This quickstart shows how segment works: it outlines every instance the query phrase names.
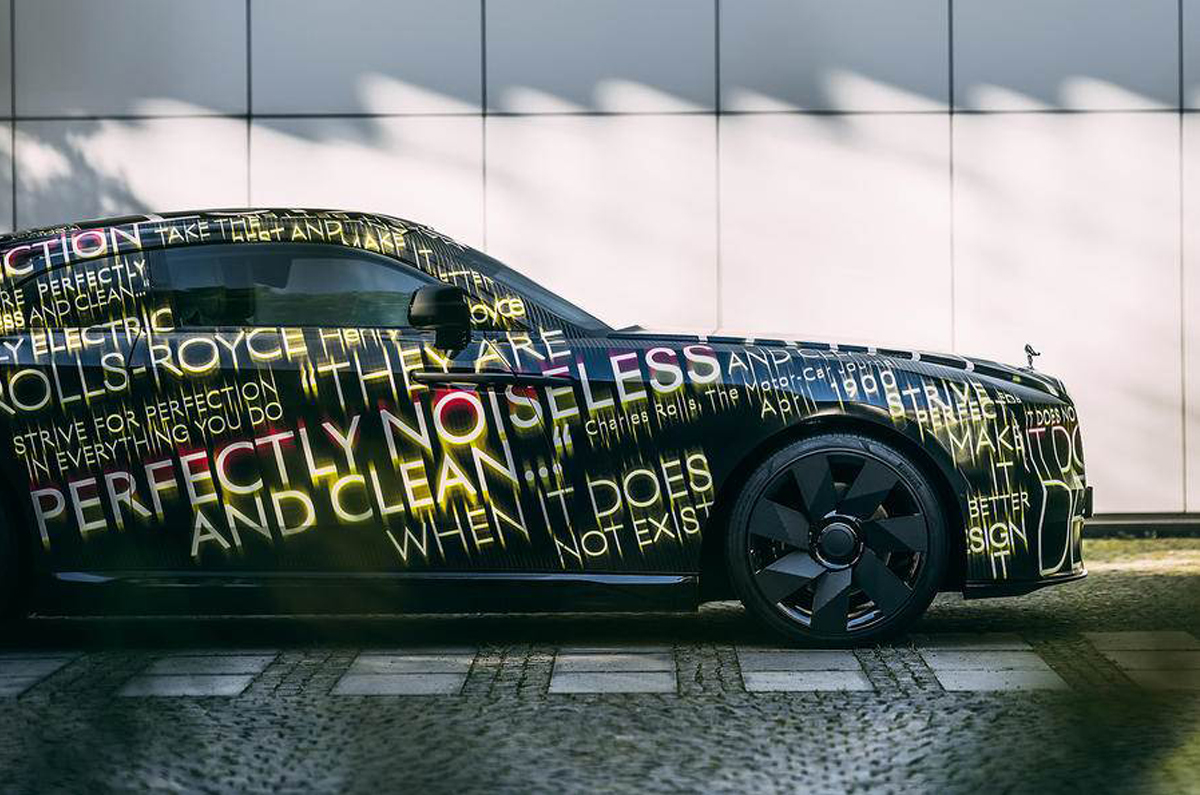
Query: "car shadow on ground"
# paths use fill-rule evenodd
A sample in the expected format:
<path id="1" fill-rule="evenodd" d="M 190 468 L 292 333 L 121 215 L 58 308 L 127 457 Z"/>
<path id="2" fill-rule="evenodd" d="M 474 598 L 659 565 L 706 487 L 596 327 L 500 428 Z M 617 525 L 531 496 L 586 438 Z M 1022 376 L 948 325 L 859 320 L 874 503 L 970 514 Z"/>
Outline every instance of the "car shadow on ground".
<path id="1" fill-rule="evenodd" d="M 737 602 L 710 603 L 694 613 L 439 614 L 408 615 L 285 615 L 38 617 L 7 623 L 0 634 L 0 649 L 72 648 L 77 649 L 157 648 L 236 648 L 338 646 L 360 647 L 437 645 L 508 646 L 520 644 L 551 646 L 562 644 L 657 644 L 780 645 L 780 639 L 759 627 Z M 1002 632 L 1048 637 L 1115 628 L 1160 629 L 1181 625 L 1174 616 L 1123 616 L 1117 605 L 1110 605 L 1108 622 L 1091 613 L 1062 615 L 1058 599 L 1019 598 L 971 602 L 949 593 L 940 597 L 924 618 L 914 626 L 911 633 L 970 632 Z M 907 645 L 907 636 L 901 635 L 890 643 Z"/>
<path id="2" fill-rule="evenodd" d="M 438 645 L 553 645 L 563 643 L 752 643 L 769 642 L 770 636 L 758 629 L 737 604 L 722 604 L 694 613 L 430 614 L 410 615 L 292 615 L 37 617 L 10 623 L 4 628 L 0 648 L 209 648 L 345 646 L 360 647 Z"/>
<path id="3" fill-rule="evenodd" d="M 235 615 L 124 615 L 73 617 L 36 617 L 0 625 L 0 649 L 240 648 L 337 646 L 348 647 L 392 647 L 430 645 L 510 646 L 520 644 L 547 646 L 574 644 L 655 644 L 780 645 L 779 639 L 759 627 L 736 601 L 708 603 L 692 613 L 423 614 L 419 615 L 355 614 L 352 604 L 342 604 L 337 615 L 290 614 L 285 605 L 248 604 L 247 613 Z M 956 593 L 941 593 L 911 634 L 950 632 L 1003 632 L 1043 639 L 1072 636 L 1082 632 L 1116 630 L 1200 630 L 1200 576 L 1120 569 L 1095 572 L 1087 579 L 1012 598 L 966 600 Z M 906 646 L 906 635 L 892 641 Z"/>

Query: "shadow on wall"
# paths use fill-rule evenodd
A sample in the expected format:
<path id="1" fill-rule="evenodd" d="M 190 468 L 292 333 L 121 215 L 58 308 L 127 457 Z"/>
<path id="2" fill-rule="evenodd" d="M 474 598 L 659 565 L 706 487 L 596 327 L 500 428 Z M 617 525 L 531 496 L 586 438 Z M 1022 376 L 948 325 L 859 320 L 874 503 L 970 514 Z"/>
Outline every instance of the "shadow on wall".
<path id="1" fill-rule="evenodd" d="M 479 116 L 435 117 L 317 118 L 256 120 L 248 131 L 245 118 L 206 115 L 203 109 L 184 106 L 175 115 L 143 118 L 24 120 L 16 122 L 16 225 L 27 227 L 109 215 L 170 209 L 264 205 L 338 207 L 385 212 L 450 227 L 470 243 L 482 243 L 482 122 Z M 140 104 L 130 114 L 146 112 Z"/>
<path id="2" fill-rule="evenodd" d="M 29 122 L 18 124 L 15 135 L 17 218 L 18 229 L 100 216 L 150 212 L 154 209 L 140 198 L 124 169 L 107 169 L 102 144 L 108 127 L 110 136 L 114 125 L 136 130 L 137 122 L 106 122 L 90 120 L 74 120 L 68 123 Z"/>
<path id="3" fill-rule="evenodd" d="M 690 0 L 661 0 L 651 11 L 631 2 L 564 4 L 555 0 L 383 4 L 375 0 L 345 0 L 338 4 L 274 2 L 227 0 L 175 10 L 146 4 L 136 23 L 82 4 L 16 1 L 17 105 L 28 115 L 161 116 L 234 114 L 247 108 L 244 36 L 253 37 L 253 111 L 292 116 L 317 112 L 337 119 L 257 117 L 249 136 L 217 118 L 172 125 L 160 120 L 109 122 L 19 122 L 16 223 L 23 226 L 158 207 L 263 203 L 345 204 L 430 220 L 469 240 L 482 241 L 482 129 L 475 118 L 485 97 L 493 113 L 710 111 L 719 103 L 724 110 L 911 111 L 949 107 L 949 3 L 930 0 L 899 8 L 883 0 L 843 4 L 766 0 L 719 4 L 720 28 L 710 6 Z M 1169 107 L 1176 97 L 1175 2 L 1118 5 L 1097 16 L 1085 0 L 1067 0 L 1050 10 L 959 0 L 954 20 L 956 98 L 961 107 Z M 817 118 L 850 158 L 855 151 L 855 126 L 834 114 Z M 519 192 L 525 163 L 510 155 L 487 170 Z M 75 189 L 57 192 L 58 164 L 65 161 L 78 171 Z M 562 156 L 603 158 L 603 137 Z M 487 32 L 486 92 L 481 82 L 482 21 Z M 361 118 L 381 114 L 438 114 L 433 118 Z M 140 36 L 139 46 L 114 49 L 110 43 Z M 131 197 L 106 189 L 111 180 L 123 181 Z M 948 153 L 934 153 L 932 171 L 944 169 Z M 72 36 L 83 27 L 98 35 Z"/>
<path id="4" fill-rule="evenodd" d="M 1168 113 L 961 115 L 954 123 L 954 296 L 950 303 L 950 124 L 944 114 L 734 114 L 721 121 L 719 292 L 718 287 L 716 125 L 709 114 L 494 116 L 486 121 L 487 185 L 484 191 L 484 121 L 475 114 L 253 119 L 203 115 L 205 109 L 176 103 L 174 118 L 21 121 L 17 131 L 18 222 L 23 225 L 162 209 L 249 204 L 331 206 L 385 212 L 429 223 L 471 244 L 482 245 L 486 207 L 488 250 L 612 322 L 714 329 L 720 302 L 726 329 L 809 338 L 951 348 L 1002 360 L 1017 361 L 1024 342 L 1034 342 L 1048 354 L 1038 363 L 1068 381 L 1080 405 L 1102 506 L 1106 510 L 1182 510 L 1177 464 L 1163 462 L 1163 443 L 1178 449 L 1180 437 L 1180 323 L 1178 295 L 1178 118 Z M 371 72 L 356 100 L 360 113 L 377 113 L 380 96 L 411 93 L 412 87 Z M 128 106 L 131 115 L 164 108 L 160 99 Z M 1161 462 L 1130 472 L 1126 462 Z"/>

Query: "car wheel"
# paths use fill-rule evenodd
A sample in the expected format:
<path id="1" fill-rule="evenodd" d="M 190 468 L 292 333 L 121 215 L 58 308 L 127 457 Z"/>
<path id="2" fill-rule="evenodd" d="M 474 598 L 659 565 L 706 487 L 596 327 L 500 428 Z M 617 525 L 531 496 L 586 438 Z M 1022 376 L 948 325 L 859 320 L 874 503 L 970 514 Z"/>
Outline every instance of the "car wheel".
<path id="1" fill-rule="evenodd" d="M 947 565 L 947 544 L 942 509 L 929 479 L 901 453 L 884 443 L 851 433 L 829 433 L 805 438 L 775 453 L 751 474 L 733 509 L 727 540 L 727 558 L 734 587 L 748 611 L 772 630 L 792 642 L 809 645 L 847 646 L 876 641 L 904 630 L 926 610 L 937 591 Z"/>

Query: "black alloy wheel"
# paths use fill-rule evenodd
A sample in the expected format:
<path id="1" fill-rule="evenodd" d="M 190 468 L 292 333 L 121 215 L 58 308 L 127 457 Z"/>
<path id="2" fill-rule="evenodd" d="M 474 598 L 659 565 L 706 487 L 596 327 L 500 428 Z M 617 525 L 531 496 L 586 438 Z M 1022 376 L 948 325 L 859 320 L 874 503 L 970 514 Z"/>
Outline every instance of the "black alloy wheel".
<path id="1" fill-rule="evenodd" d="M 751 476 L 733 511 L 727 550 L 734 585 L 749 611 L 788 640 L 828 645 L 849 645 L 876 640 L 907 628 L 924 611 L 938 590 L 946 564 L 946 543 L 940 504 L 927 478 L 898 451 L 880 442 L 852 434 L 821 434 L 790 445 L 762 464 Z"/>

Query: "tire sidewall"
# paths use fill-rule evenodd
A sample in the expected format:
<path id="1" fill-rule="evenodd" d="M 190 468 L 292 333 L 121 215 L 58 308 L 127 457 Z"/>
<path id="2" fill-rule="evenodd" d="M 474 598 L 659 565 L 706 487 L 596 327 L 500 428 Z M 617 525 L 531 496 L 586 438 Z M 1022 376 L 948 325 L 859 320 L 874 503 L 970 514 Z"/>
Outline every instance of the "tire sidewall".
<path id="1" fill-rule="evenodd" d="M 734 504 L 726 537 L 726 557 L 730 579 L 738 596 L 751 614 L 774 633 L 797 645 L 854 646 L 875 642 L 902 632 L 924 613 L 940 588 L 947 566 L 948 542 L 943 508 L 928 477 L 904 455 L 891 446 L 871 438 L 850 433 L 821 433 L 788 444 L 773 454 L 752 472 Z M 749 518 L 757 501 L 768 485 L 780 471 L 800 458 L 813 453 L 840 451 L 871 455 L 898 472 L 912 490 L 927 519 L 929 531 L 929 546 L 923 566 L 913 587 L 914 594 L 901 610 L 867 629 L 843 635 L 828 635 L 814 632 L 788 619 L 760 593 L 754 582 L 747 552 Z"/>

